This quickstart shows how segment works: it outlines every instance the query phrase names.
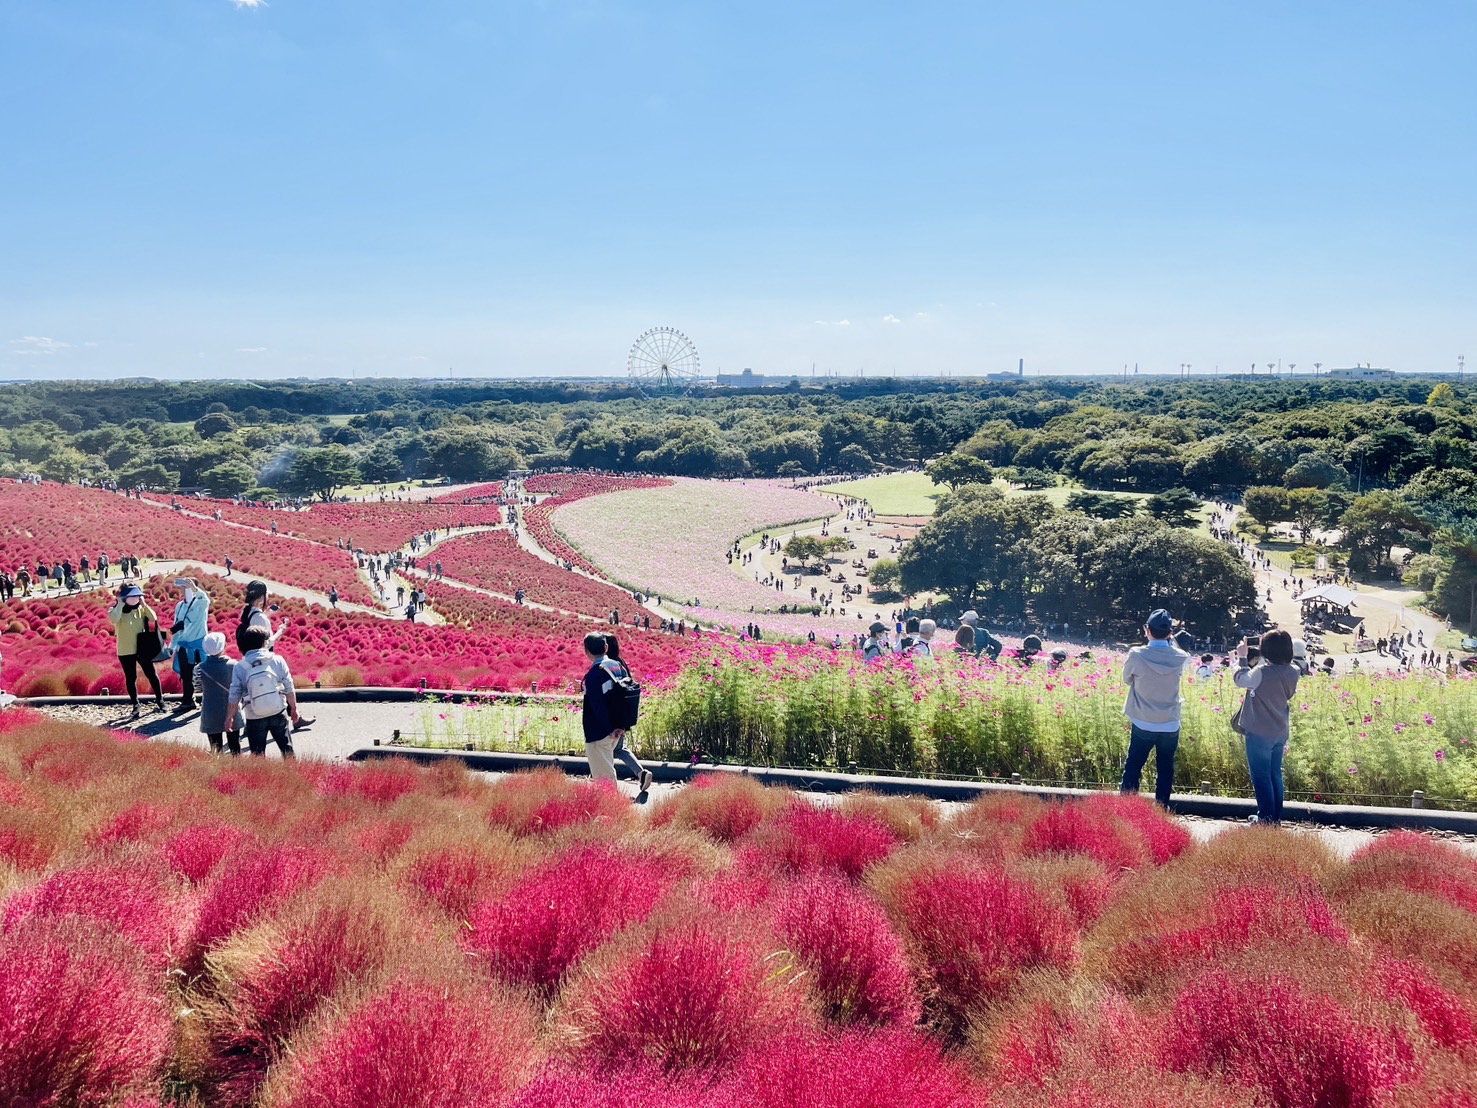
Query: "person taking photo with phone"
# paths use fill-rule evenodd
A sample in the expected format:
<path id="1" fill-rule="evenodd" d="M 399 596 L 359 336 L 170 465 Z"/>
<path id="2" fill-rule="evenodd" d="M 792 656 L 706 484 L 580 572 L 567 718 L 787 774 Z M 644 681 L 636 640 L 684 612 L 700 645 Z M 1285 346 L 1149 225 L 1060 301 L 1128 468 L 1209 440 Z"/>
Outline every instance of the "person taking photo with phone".
<path id="1" fill-rule="evenodd" d="M 1294 647 L 1291 635 L 1285 629 L 1266 634 L 1257 642 L 1244 638 L 1237 648 L 1238 668 L 1233 676 L 1234 684 L 1247 691 L 1243 703 L 1232 719 L 1232 728 L 1244 736 L 1247 761 L 1258 809 L 1254 821 L 1276 825 L 1281 823 L 1284 792 L 1282 767 L 1285 748 L 1290 736 L 1290 702 L 1296 691 L 1301 671 L 1294 665 Z"/>
<path id="2" fill-rule="evenodd" d="M 181 598 L 175 606 L 174 621 L 171 628 L 174 644 L 174 668 L 181 678 L 183 697 L 174 714 L 183 714 L 195 709 L 196 703 L 193 676 L 195 667 L 205 659 L 204 641 L 208 633 L 209 596 L 202 592 L 194 578 L 175 578 L 174 584 L 181 590 Z"/>
<path id="3" fill-rule="evenodd" d="M 1174 782 L 1176 758 L 1181 726 L 1181 681 L 1190 656 L 1172 642 L 1173 618 L 1167 610 L 1160 608 L 1149 613 L 1144 626 L 1147 644 L 1131 648 L 1123 669 L 1123 679 L 1129 690 L 1123 711 L 1130 721 L 1130 742 L 1120 787 L 1123 794 L 1138 794 L 1142 771 L 1151 751 L 1156 755 L 1155 800 L 1161 807 L 1168 807 Z"/>

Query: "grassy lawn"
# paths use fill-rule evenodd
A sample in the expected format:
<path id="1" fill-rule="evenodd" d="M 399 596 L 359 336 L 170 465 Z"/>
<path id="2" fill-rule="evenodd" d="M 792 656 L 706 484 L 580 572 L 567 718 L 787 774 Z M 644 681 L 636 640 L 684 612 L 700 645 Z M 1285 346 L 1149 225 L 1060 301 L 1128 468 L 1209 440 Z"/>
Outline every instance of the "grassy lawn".
<path id="1" fill-rule="evenodd" d="M 876 513 L 882 516 L 930 516 L 935 512 L 935 499 L 948 491 L 945 487 L 937 485 L 921 471 L 877 476 L 823 487 L 820 491 L 867 499 Z"/>

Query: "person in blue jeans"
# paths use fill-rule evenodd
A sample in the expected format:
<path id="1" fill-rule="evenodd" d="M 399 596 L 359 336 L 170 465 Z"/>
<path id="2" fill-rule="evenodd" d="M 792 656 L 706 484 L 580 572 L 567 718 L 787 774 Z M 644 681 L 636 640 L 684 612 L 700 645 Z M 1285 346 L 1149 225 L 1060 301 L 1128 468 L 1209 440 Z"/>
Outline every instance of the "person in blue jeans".
<path id="1" fill-rule="evenodd" d="M 1233 678 L 1236 686 L 1248 690 L 1239 714 L 1239 727 L 1244 736 L 1248 768 L 1258 807 L 1256 821 L 1275 825 L 1281 823 L 1284 791 L 1282 767 L 1285 748 L 1290 735 L 1290 702 L 1296 691 L 1300 672 L 1294 664 L 1294 643 L 1288 631 L 1274 631 L 1261 639 L 1259 663 L 1252 667 L 1248 643 L 1243 640 L 1238 647 L 1239 666 Z"/>
<path id="2" fill-rule="evenodd" d="M 1160 806 L 1168 807 L 1174 782 L 1175 764 L 1181 724 L 1181 681 L 1190 656 L 1172 642 L 1173 617 L 1163 608 L 1150 612 L 1145 624 L 1146 645 L 1132 647 L 1124 664 L 1123 679 L 1128 688 L 1124 711 L 1131 725 L 1129 748 L 1120 787 L 1122 794 L 1137 794 L 1140 788 L 1142 771 L 1150 753 L 1156 753 L 1155 799 Z"/>

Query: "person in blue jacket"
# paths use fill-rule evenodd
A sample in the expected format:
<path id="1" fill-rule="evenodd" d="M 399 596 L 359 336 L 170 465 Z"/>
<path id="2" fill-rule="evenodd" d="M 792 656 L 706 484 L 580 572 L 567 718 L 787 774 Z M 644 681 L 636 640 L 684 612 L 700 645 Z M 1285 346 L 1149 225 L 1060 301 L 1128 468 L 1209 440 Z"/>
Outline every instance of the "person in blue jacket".
<path id="1" fill-rule="evenodd" d="M 176 604 L 172 629 L 174 648 L 173 665 L 181 680 L 183 697 L 174 714 L 179 715 L 194 710 L 196 705 L 193 677 L 195 667 L 205 659 L 204 641 L 208 633 L 209 596 L 200 590 L 195 578 L 176 578 L 174 584 L 181 589 L 181 598 Z"/>

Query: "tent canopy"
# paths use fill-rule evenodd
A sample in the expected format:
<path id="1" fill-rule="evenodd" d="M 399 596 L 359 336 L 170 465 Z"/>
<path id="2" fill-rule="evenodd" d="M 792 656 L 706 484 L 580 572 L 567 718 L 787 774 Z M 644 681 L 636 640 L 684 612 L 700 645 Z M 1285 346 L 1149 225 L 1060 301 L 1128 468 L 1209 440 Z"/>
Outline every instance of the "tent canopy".
<path id="1" fill-rule="evenodd" d="M 1346 608 L 1354 606 L 1358 594 L 1352 590 L 1336 584 L 1326 584 L 1315 588 L 1298 596 L 1296 600 L 1301 603 L 1322 601 L 1338 607 Z"/>

